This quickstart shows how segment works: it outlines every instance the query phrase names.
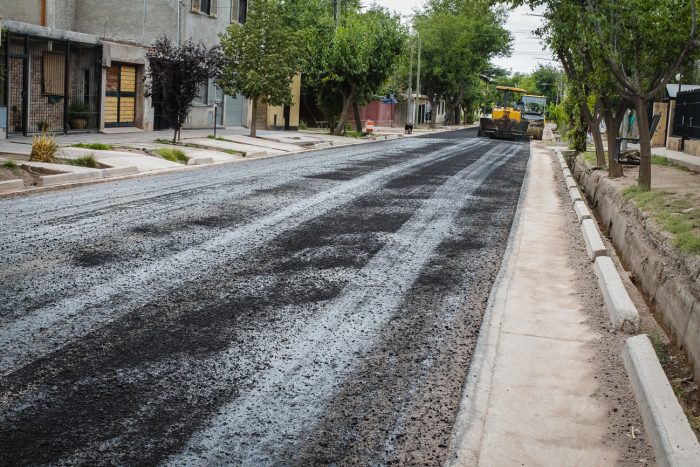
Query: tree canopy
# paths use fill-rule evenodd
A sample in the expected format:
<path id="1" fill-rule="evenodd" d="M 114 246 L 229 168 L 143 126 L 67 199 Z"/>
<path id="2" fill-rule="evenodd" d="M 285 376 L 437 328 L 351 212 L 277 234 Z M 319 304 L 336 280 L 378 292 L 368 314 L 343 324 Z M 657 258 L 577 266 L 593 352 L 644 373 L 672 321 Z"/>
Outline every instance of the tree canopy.
<path id="1" fill-rule="evenodd" d="M 156 41 L 146 54 L 149 64 L 146 77 L 145 93 L 147 97 L 153 97 L 154 101 L 160 104 L 162 111 L 175 127 L 173 142 L 177 141 L 180 136 L 180 131 L 188 116 L 194 99 L 199 93 L 200 85 L 217 76 L 221 66 L 221 56 L 219 48 L 215 47 L 209 49 L 202 44 L 189 40 L 179 45 L 175 44 L 166 37 L 162 37 Z"/>
<path id="2" fill-rule="evenodd" d="M 224 54 L 224 66 L 218 82 L 228 95 L 241 94 L 252 101 L 251 136 L 256 136 L 256 115 L 258 103 L 274 105 L 290 105 L 292 98 L 290 86 L 293 78 L 300 70 L 300 50 L 298 46 L 299 36 L 284 20 L 282 4 L 275 0 L 254 0 L 248 3 L 248 14 L 246 22 L 242 25 L 235 23 L 229 26 L 226 33 L 221 35 L 221 42 Z"/>

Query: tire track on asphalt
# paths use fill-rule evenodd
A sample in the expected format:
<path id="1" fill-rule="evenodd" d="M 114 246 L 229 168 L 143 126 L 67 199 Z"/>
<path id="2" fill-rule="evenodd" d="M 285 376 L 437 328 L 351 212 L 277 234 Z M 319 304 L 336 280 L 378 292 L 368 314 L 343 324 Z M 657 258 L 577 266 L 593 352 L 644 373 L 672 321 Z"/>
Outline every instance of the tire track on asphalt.
<path id="1" fill-rule="evenodd" d="M 284 209 L 223 234 L 201 244 L 117 277 L 110 282 L 97 285 L 91 291 L 62 299 L 56 303 L 36 310 L 4 326 L 0 331 L 0 376 L 5 377 L 25 365 L 75 339 L 82 337 L 93 329 L 117 319 L 130 309 L 144 303 L 186 281 L 202 275 L 210 268 L 246 253 L 287 231 L 375 189 L 387 181 L 465 150 L 487 144 L 484 140 L 470 140 L 382 170 L 368 174 L 302 200 Z"/>
<path id="2" fill-rule="evenodd" d="M 183 184 L 182 177 L 183 173 L 146 175 L 149 184 L 141 178 L 131 179 L 115 182 L 111 194 L 117 197 L 100 197 L 105 191 L 105 184 L 82 186 L 67 190 L 54 191 L 49 194 L 60 202 L 54 203 L 46 203 L 42 194 L 30 195 L 20 198 L 0 199 L 0 210 L 6 205 L 13 209 L 6 209 L 7 215 L 4 221 L 15 221 L 9 224 L 15 225 L 18 220 L 31 220 L 37 216 L 47 216 L 56 217 L 65 211 L 81 209 L 85 212 L 112 208 L 133 203 L 141 203 L 145 200 L 172 196 L 186 191 L 222 187 L 231 184 L 231 172 L 241 179 L 257 179 L 260 175 L 261 168 L 271 176 L 290 173 L 297 170 L 320 171 L 324 169 L 331 169 L 344 164 L 373 159 L 379 155 L 396 153 L 432 143 L 444 141 L 438 136 L 425 137 L 375 142 L 361 145 L 337 147 L 305 153 L 254 160 L 244 163 L 210 166 L 187 172 L 187 179 Z"/>
<path id="3" fill-rule="evenodd" d="M 7 229 L 0 228 L 0 245 L 13 245 L 9 247 L 0 246 L 0 282 L 7 285 L 0 292 L 0 326 L 34 309 L 46 306 L 69 289 L 73 295 L 86 291 L 96 283 L 102 283 L 126 269 L 132 269 L 206 241 L 219 233 L 208 222 L 219 228 L 231 228 L 290 204 L 296 199 L 309 196 L 326 189 L 331 185 L 414 158 L 421 152 L 451 144 L 449 139 L 421 138 L 391 146 L 381 143 L 373 144 L 359 155 L 327 154 L 320 160 L 312 159 L 308 168 L 298 162 L 282 164 L 292 169 L 277 169 L 269 164 L 253 171 L 256 175 L 241 175 L 238 165 L 219 168 L 212 176 L 228 180 L 225 184 L 150 198 L 127 204 L 115 200 L 102 202 L 107 208 L 95 209 L 94 203 L 84 203 L 64 215 L 39 215 L 29 223 L 14 220 Z M 74 190 L 45 195 L 60 205 Z M 19 199 L 10 208 L 10 212 L 22 210 L 27 199 Z M 120 184 L 114 190 L 122 194 L 129 189 Z M 324 178 L 323 174 L 343 174 L 341 178 Z M 160 183 L 156 177 L 147 179 L 149 184 Z M 42 283 L 46 286 L 37 290 L 35 283 Z M 330 167 L 336 167 L 335 171 L 323 172 Z M 228 219 L 224 226 L 221 219 Z M 35 262 L 40 254 L 41 262 Z"/>
<path id="4" fill-rule="evenodd" d="M 276 355 L 267 363 L 272 367 L 262 374 L 255 385 L 243 395 L 222 408 L 206 428 L 194 436 L 186 448 L 167 462 L 171 465 L 193 465 L 231 463 L 243 465 L 277 464 L 285 461 L 275 456 L 293 449 L 293 445 L 301 438 L 300 433 L 311 429 L 324 409 L 325 404 L 357 362 L 356 357 L 372 344 L 371 336 L 385 325 L 451 227 L 457 214 L 470 197 L 493 172 L 519 152 L 522 146 L 515 144 L 500 144 L 483 155 L 476 162 L 449 179 L 435 191 L 389 241 L 351 281 L 338 298 L 324 307 L 325 312 L 301 334 L 295 335 L 287 350 Z M 231 432 L 234 426 L 237 434 L 232 440 Z"/>

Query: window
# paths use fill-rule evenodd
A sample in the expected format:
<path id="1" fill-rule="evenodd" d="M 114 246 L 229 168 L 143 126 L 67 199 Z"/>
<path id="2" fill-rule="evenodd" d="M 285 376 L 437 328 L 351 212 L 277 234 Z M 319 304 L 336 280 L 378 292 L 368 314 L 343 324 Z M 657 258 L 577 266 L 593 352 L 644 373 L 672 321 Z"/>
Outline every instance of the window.
<path id="1" fill-rule="evenodd" d="M 193 102 L 197 104 L 204 105 L 208 105 L 209 87 L 209 82 L 204 82 L 199 85 L 199 90 L 198 95 Z"/>
<path id="2" fill-rule="evenodd" d="M 47 52 L 43 54 L 43 82 L 44 94 L 52 96 L 64 96 L 65 90 L 65 55 Z"/>
<path id="3" fill-rule="evenodd" d="M 238 0 L 238 21 L 240 24 L 244 24 L 246 20 L 247 16 L 247 0 Z"/>
<path id="4" fill-rule="evenodd" d="M 192 11 L 198 13 L 205 14 L 211 16 L 216 16 L 217 10 L 217 0 L 192 0 L 191 7 Z"/>

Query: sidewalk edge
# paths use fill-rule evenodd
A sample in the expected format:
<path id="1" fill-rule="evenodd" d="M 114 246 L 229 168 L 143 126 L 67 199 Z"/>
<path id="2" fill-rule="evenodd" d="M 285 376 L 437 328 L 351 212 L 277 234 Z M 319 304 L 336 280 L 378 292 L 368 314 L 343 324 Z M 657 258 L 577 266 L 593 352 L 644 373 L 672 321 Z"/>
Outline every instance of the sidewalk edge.
<path id="1" fill-rule="evenodd" d="M 478 465 L 478 452 L 473 452 L 478 446 L 485 421 L 485 415 L 489 392 L 479 389 L 492 380 L 494 362 L 496 357 L 495 350 L 498 342 L 502 316 L 496 316 L 495 304 L 500 287 L 506 278 L 506 272 L 516 246 L 516 238 L 522 222 L 524 200 L 531 182 L 532 148 L 531 142 L 530 154 L 516 209 L 499 271 L 493 283 L 481 324 L 479 333 L 463 389 L 459 409 L 452 430 L 445 466 Z M 478 440 L 474 440 L 478 433 Z"/>
<path id="2" fill-rule="evenodd" d="M 626 339 L 623 356 L 626 369 L 644 420 L 645 429 L 651 438 L 658 464 L 665 467 L 689 467 L 696 466 L 700 457 L 700 446 L 664 372 L 648 337 L 644 334 Z"/>

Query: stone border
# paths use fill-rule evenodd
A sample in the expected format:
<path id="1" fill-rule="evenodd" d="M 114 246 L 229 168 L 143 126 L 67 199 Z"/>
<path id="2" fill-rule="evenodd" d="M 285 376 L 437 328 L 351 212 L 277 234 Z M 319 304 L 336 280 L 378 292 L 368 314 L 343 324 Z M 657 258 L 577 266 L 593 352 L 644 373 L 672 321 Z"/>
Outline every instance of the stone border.
<path id="1" fill-rule="evenodd" d="M 694 368 L 695 381 L 700 382 L 700 258 L 682 254 L 670 245 L 668 237 L 661 232 L 651 218 L 636 207 L 633 203 L 626 201 L 617 187 L 602 172 L 591 170 L 582 158 L 577 158 L 574 172 L 595 207 L 601 223 L 608 232 L 620 258 L 635 277 L 635 281 L 656 308 L 660 319 L 673 341 L 686 352 Z"/>
<path id="2" fill-rule="evenodd" d="M 700 446 L 658 360 L 649 338 L 645 335 L 637 335 L 626 340 L 623 353 L 624 362 L 643 417 L 645 429 L 650 436 L 655 452 L 658 465 L 668 467 L 696 467 L 700 461 Z"/>
<path id="3" fill-rule="evenodd" d="M 604 296 L 606 305 L 610 316 L 610 320 L 616 330 L 621 330 L 632 333 L 638 331 L 640 323 L 639 314 L 624 286 L 621 278 L 609 254 L 596 222 L 586 204 L 561 150 L 555 150 L 572 202 L 573 208 L 577 215 L 588 255 L 594 265 L 594 269 Z M 567 153 L 568 158 L 572 155 Z"/>

